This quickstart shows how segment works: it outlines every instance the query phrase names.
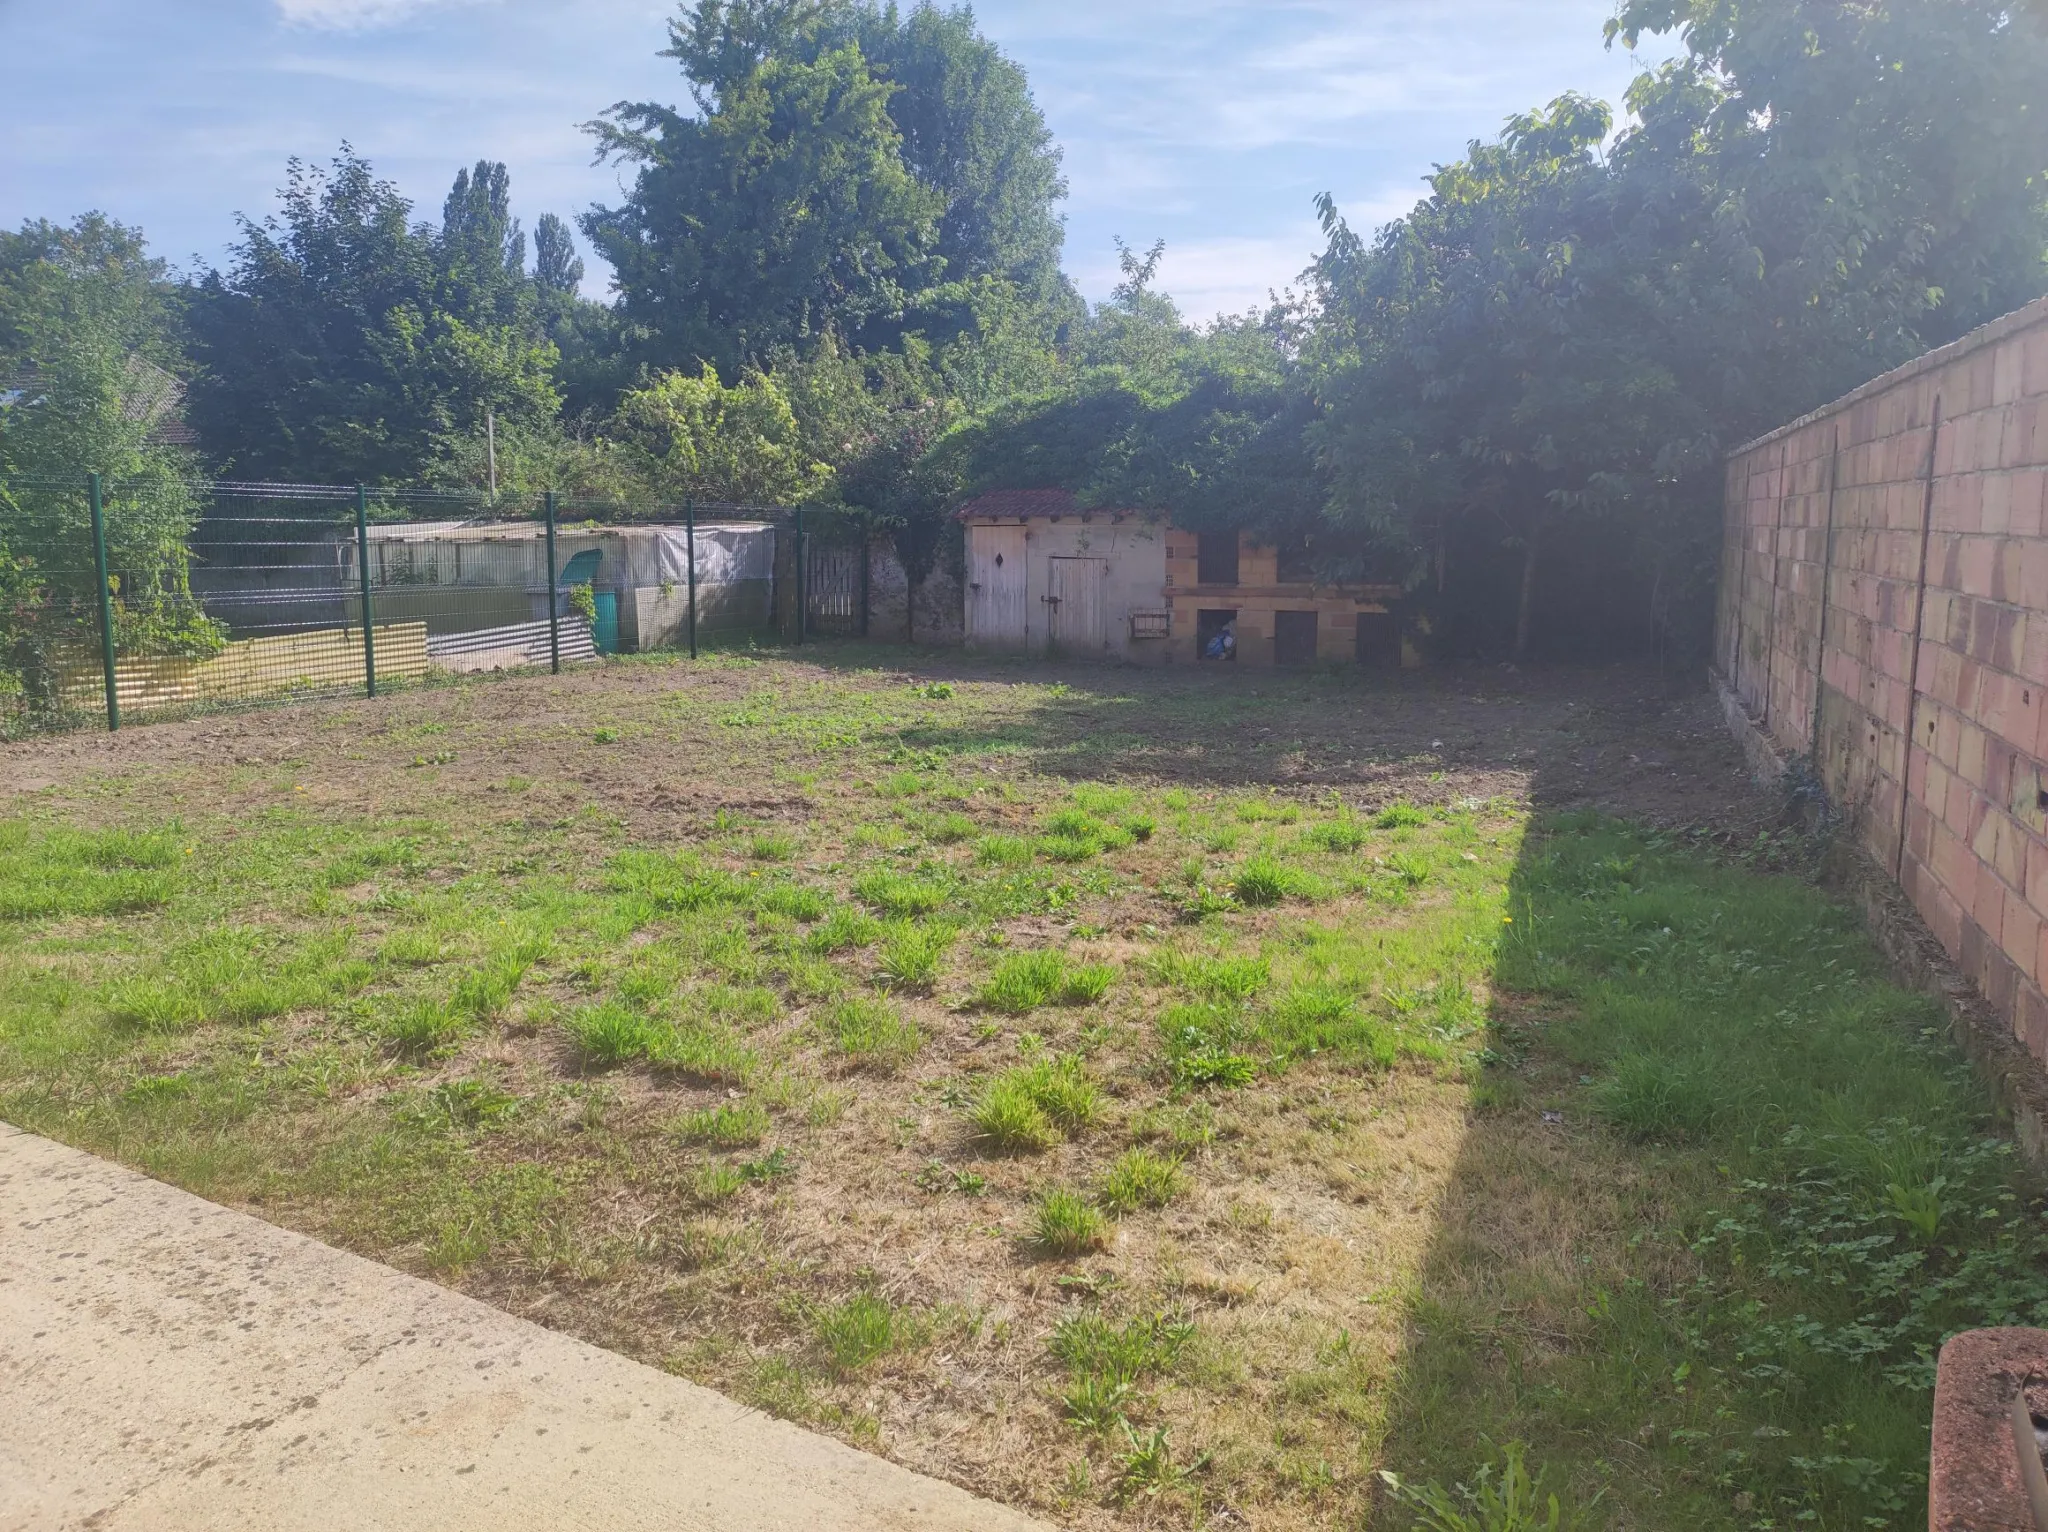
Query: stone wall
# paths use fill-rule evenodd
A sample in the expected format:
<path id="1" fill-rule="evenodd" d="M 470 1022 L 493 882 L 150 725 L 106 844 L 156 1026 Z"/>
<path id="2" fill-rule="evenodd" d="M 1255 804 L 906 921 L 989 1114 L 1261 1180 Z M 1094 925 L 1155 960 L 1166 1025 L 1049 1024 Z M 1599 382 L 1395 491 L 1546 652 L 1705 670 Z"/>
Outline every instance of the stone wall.
<path id="1" fill-rule="evenodd" d="M 1822 789 L 1863 847 L 1896 880 L 1950 955 L 2036 1059 L 2048 1064 L 2048 687 L 2048 298 L 1925 356 L 1737 451 L 1729 461 L 1716 665 L 1750 717 L 1786 752 L 1809 758 Z"/>

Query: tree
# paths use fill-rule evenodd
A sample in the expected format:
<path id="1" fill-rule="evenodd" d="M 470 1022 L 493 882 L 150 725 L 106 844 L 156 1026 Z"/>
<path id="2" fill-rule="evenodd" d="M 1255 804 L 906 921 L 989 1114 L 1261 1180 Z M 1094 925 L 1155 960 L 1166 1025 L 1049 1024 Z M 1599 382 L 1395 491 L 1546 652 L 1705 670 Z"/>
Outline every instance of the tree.
<path id="1" fill-rule="evenodd" d="M 39 715 L 61 708 L 60 679 L 64 664 L 83 665 L 93 650 L 98 585 L 84 477 L 97 471 L 105 484 L 105 526 L 119 646 L 141 652 L 211 653 L 221 637 L 190 599 L 186 545 L 196 514 L 185 453 L 156 439 L 156 427 L 177 399 L 175 381 L 162 364 L 178 364 L 173 290 L 162 262 L 150 258 L 140 232 L 90 213 L 66 228 L 38 220 L 0 238 L 0 692 L 12 692 L 11 705 Z"/>
<path id="2" fill-rule="evenodd" d="M 202 369 L 193 391 L 191 416 L 209 456 L 221 467 L 245 477 L 318 482 L 391 483 L 420 477 L 452 452 L 454 441 L 482 432 L 486 410 L 512 425 L 553 419 L 561 402 L 552 374 L 557 358 L 520 265 L 525 242 L 509 219 L 504 167 L 486 162 L 457 176 L 440 231 L 410 222 L 411 204 L 345 146 L 329 170 L 290 161 L 281 217 L 241 222 L 243 237 L 228 272 L 210 272 L 191 294 L 194 353 Z"/>
<path id="3" fill-rule="evenodd" d="M 1013 325 L 1020 296 L 1045 332 L 1074 313 L 1074 298 L 1057 269 L 1062 230 L 1051 209 L 1065 191 L 1050 136 L 1020 70 L 975 31 L 971 14 L 921 6 L 907 16 L 854 0 L 700 0 L 671 25 L 671 48 L 689 82 L 697 116 L 653 103 L 621 103 L 593 127 L 601 152 L 641 167 L 632 195 L 618 208 L 593 210 L 584 230 L 616 269 L 620 307 L 646 357 L 664 366 L 712 361 L 728 374 L 781 348 L 804 348 L 829 331 L 859 352 L 899 349 L 913 332 L 938 343 L 988 332 L 991 309 Z"/>
<path id="4" fill-rule="evenodd" d="M 670 498 L 774 506 L 797 504 L 826 492 L 832 474 L 828 465 L 807 455 L 787 394 L 774 378 L 754 370 L 728 388 L 707 362 L 698 375 L 673 371 L 624 396 L 616 423 L 620 433 L 646 458 L 648 479 Z"/>

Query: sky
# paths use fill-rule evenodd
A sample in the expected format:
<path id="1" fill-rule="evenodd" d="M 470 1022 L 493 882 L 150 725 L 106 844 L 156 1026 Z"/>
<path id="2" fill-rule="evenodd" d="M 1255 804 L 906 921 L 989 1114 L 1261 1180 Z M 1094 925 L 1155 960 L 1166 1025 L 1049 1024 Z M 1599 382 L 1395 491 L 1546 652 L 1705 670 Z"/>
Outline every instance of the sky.
<path id="1" fill-rule="evenodd" d="M 157 252 L 188 271 L 224 264 L 239 214 L 272 213 L 288 156 L 324 161 L 345 140 L 435 219 L 456 167 L 487 157 L 509 163 L 515 211 L 527 222 L 618 200 L 630 171 L 596 164 L 581 125 L 618 100 L 687 101 L 675 62 L 661 58 L 669 0 L 0 0 L 0 77 L 7 80 L 7 146 L 0 150 L 0 227 L 98 209 L 145 230 Z M 1140 248 L 1165 239 L 1159 283 L 1192 319 L 1243 311 L 1295 279 L 1320 246 L 1312 199 L 1328 190 L 1361 232 L 1402 213 L 1423 193 L 1422 178 L 1517 112 L 1574 89 L 1615 101 L 1644 60 L 1604 46 L 1600 28 L 1614 0 L 1228 0 L 985 0 L 974 8 L 983 31 L 1024 67 L 1066 159 L 1067 268 L 1085 295 L 1100 302 L 1117 279 L 1116 237 Z M 586 252 L 589 295 L 602 298 L 609 275 Z"/>

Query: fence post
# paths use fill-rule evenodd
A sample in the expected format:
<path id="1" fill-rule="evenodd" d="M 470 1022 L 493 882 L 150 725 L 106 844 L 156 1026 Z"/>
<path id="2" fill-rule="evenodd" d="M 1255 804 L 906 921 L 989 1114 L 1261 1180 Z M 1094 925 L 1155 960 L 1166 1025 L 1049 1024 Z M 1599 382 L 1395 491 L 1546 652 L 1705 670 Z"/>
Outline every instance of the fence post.
<path id="1" fill-rule="evenodd" d="M 695 526 L 693 497 L 685 497 L 686 536 L 688 636 L 689 655 L 694 661 L 698 656 L 697 623 L 697 573 L 695 565 Z"/>
<path id="2" fill-rule="evenodd" d="M 374 699 L 377 694 L 374 652 L 374 619 L 367 522 L 367 491 L 360 483 L 356 488 L 356 520 L 365 667 L 366 695 Z"/>
<path id="3" fill-rule="evenodd" d="M 105 709 L 110 733 L 117 732 L 120 724 L 116 669 L 116 659 L 111 598 L 111 580 L 105 534 L 101 475 L 92 472 L 88 477 L 88 495 L 95 554 L 98 594 L 98 613 L 102 643 Z"/>
<path id="4" fill-rule="evenodd" d="M 805 641 L 808 593 L 806 547 L 802 508 L 798 507 L 795 512 L 794 531 L 796 615 L 795 643 L 802 645 Z"/>
<path id="5" fill-rule="evenodd" d="M 864 515 L 861 522 L 862 535 L 860 544 L 861 574 L 859 632 L 862 639 L 867 639 L 869 635 L 871 596 L 871 518 Z"/>
<path id="6" fill-rule="evenodd" d="M 550 642 L 551 672 L 558 675 L 561 671 L 557 557 L 557 520 L 556 493 L 549 489 L 544 498 L 547 604 Z"/>

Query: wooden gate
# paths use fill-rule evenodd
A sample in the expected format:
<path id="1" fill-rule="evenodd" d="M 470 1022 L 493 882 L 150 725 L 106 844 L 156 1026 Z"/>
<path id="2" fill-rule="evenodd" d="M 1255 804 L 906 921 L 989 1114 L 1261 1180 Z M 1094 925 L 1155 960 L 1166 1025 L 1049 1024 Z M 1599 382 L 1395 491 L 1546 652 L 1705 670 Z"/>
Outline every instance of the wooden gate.
<path id="1" fill-rule="evenodd" d="M 830 634 L 851 635 L 859 630 L 860 546 L 845 544 L 822 544 L 805 538 L 808 555 L 805 584 L 807 603 L 806 625 L 811 631 Z"/>
<path id="2" fill-rule="evenodd" d="M 1106 591 L 1108 562 L 1105 558 L 1079 557 L 1053 557 L 1048 560 L 1050 571 L 1046 601 L 1048 609 L 1048 652 L 1070 658 L 1097 657 L 1108 648 Z"/>
<path id="3" fill-rule="evenodd" d="M 1027 546 L 1024 526 L 977 526 L 970 529 L 967 607 L 967 640 L 972 644 L 992 648 L 1022 648 L 1027 640 Z"/>

